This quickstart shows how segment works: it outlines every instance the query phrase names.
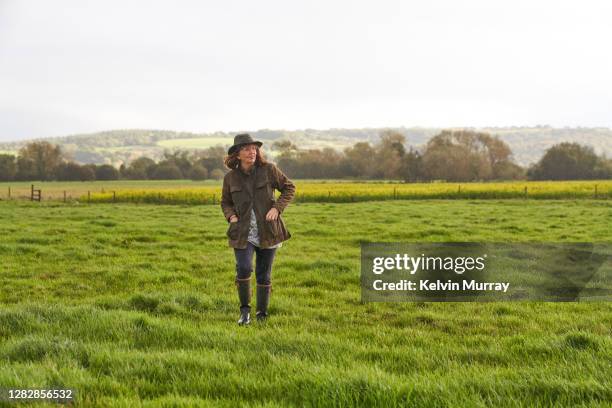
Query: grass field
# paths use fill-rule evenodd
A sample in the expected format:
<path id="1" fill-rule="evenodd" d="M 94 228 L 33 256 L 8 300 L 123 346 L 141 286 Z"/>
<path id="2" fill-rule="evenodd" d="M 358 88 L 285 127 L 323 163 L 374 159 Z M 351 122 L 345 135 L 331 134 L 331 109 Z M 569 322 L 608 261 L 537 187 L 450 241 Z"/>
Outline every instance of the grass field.
<path id="1" fill-rule="evenodd" d="M 559 182 L 537 181 L 494 182 L 478 183 L 404 183 L 389 181 L 305 180 L 296 180 L 297 191 L 296 202 L 339 202 L 374 201 L 402 199 L 493 199 L 520 198 L 547 199 L 612 199 L 612 180 L 566 181 Z M 118 181 L 75 182 L 44 182 L 40 183 L 22 182 L 0 183 L 0 199 L 9 199 L 9 187 L 12 198 L 29 198 L 32 184 L 42 191 L 43 200 L 63 200 L 65 191 L 67 200 L 74 200 L 96 202 L 127 202 L 173 204 L 205 204 L 218 203 L 221 190 L 221 181 L 159 180 L 122 180 Z"/>
<path id="2" fill-rule="evenodd" d="M 291 205 L 283 215 L 294 237 L 279 249 L 275 265 L 269 323 L 245 328 L 237 327 L 238 308 L 233 279 L 233 254 L 224 237 L 226 226 L 218 206 L 179 206 L 118 204 L 100 205 L 0 202 L 0 253 L 3 261 L 0 267 L 0 387 L 38 388 L 65 387 L 76 388 L 78 406 L 328 406 L 612 406 L 612 303 L 360 303 L 359 272 L 359 242 L 488 241 L 587 241 L 612 242 L 612 204 L 606 200 L 577 200 L 435 200 Z"/>

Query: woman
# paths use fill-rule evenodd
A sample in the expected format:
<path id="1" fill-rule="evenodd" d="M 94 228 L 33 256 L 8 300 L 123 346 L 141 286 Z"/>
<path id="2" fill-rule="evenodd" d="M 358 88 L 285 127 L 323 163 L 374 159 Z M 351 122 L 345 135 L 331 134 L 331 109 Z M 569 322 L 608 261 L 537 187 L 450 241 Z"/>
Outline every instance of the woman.
<path id="1" fill-rule="evenodd" d="M 251 295 L 250 282 L 253 253 L 257 254 L 255 271 L 257 284 L 257 301 L 256 316 L 258 321 L 266 320 L 271 288 L 271 272 L 276 249 L 291 236 L 286 228 L 280 215 L 294 197 L 296 187 L 275 165 L 266 161 L 260 150 L 262 142 L 253 140 L 249 134 L 239 134 L 234 139 L 234 145 L 230 147 L 223 163 L 231 170 L 224 176 L 221 204 L 224 215 L 229 224 L 227 233 L 230 247 L 234 248 L 236 263 L 236 280 L 241 312 L 238 325 L 246 325 L 250 323 L 250 301 Z M 275 201 L 274 189 L 281 191 L 280 197 Z"/>

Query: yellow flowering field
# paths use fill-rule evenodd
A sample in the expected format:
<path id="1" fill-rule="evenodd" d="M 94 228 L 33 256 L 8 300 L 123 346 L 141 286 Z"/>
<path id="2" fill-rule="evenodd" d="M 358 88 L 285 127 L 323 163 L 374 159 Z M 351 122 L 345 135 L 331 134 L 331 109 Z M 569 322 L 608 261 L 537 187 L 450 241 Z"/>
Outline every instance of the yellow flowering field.
<path id="1" fill-rule="evenodd" d="M 402 199 L 503 199 L 516 198 L 547 199 L 566 199 L 595 198 L 606 199 L 612 197 L 612 180 L 596 181 L 530 182 L 525 181 L 515 182 L 483 183 L 413 183 L 296 181 L 297 192 L 295 202 L 348 202 Z M 112 191 L 96 192 L 81 195 L 80 200 L 87 202 L 125 202 L 175 204 L 215 204 L 219 202 L 221 191 L 221 185 L 209 185 L 188 188 L 184 186 L 173 188 L 144 188 L 116 189 Z"/>

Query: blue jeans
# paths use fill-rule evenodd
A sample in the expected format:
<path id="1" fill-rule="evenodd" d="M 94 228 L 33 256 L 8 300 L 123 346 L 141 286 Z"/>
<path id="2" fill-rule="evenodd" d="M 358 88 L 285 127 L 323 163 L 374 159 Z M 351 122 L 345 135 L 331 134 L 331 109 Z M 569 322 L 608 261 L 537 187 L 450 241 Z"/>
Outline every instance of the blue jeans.
<path id="1" fill-rule="evenodd" d="M 276 248 L 268 249 L 262 249 L 253 245 L 253 244 L 247 241 L 247 247 L 244 249 L 234 249 L 236 261 L 236 278 L 242 280 L 250 278 L 253 269 L 252 264 L 253 254 L 255 251 L 256 257 L 256 267 L 255 265 L 256 280 L 258 285 L 267 286 L 271 286 L 271 278 L 272 266 L 275 256 Z"/>

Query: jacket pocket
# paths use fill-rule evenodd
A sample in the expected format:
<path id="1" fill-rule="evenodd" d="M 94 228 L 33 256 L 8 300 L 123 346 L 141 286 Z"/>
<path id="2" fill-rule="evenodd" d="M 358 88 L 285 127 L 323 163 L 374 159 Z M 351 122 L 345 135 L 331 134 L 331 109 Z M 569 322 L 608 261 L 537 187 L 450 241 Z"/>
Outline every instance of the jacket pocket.
<path id="1" fill-rule="evenodd" d="M 259 201 L 260 200 L 271 199 L 273 196 L 272 189 L 268 179 L 262 179 L 257 181 L 255 185 L 255 195 Z"/>
<path id="2" fill-rule="evenodd" d="M 230 193 L 234 194 L 235 193 L 242 191 L 242 185 L 238 184 L 234 184 L 236 185 L 230 185 Z"/>
<path id="3" fill-rule="evenodd" d="M 239 235 L 239 222 L 230 222 L 229 225 L 227 232 L 227 236 L 231 239 L 233 240 L 237 240 Z"/>

